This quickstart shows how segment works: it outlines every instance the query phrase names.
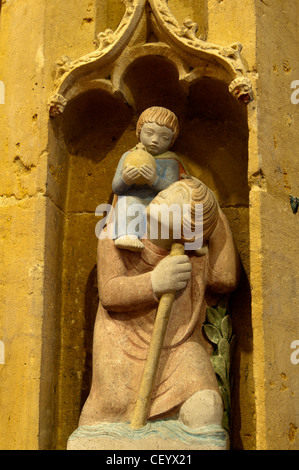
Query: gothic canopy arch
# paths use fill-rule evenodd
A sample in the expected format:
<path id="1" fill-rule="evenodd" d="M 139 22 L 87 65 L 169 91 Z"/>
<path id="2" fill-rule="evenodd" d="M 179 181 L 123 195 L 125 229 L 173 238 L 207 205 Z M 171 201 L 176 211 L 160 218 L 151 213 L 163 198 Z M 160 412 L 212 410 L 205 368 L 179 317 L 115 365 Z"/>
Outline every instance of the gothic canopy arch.
<path id="1" fill-rule="evenodd" d="M 235 43 L 227 47 L 218 46 L 196 36 L 197 24 L 188 18 L 181 26 L 168 7 L 167 0 L 124 0 L 126 11 L 119 25 L 115 31 L 107 29 L 97 35 L 97 49 L 86 55 L 73 61 L 68 56 L 63 56 L 56 64 L 55 92 L 48 102 L 50 116 L 54 117 L 63 113 L 68 102 L 79 95 L 89 87 L 101 88 L 115 96 L 122 95 L 123 99 L 131 105 L 130 97 L 125 94 L 122 85 L 122 80 L 128 66 L 135 60 L 140 57 L 157 55 L 164 56 L 176 66 L 181 84 L 187 94 L 189 86 L 204 77 L 215 78 L 226 83 L 229 91 L 238 101 L 247 104 L 253 100 L 252 88 L 241 53 L 242 47 L 240 43 Z M 150 28 L 145 37 L 152 38 L 140 44 L 140 37 L 137 33 L 139 26 Z"/>

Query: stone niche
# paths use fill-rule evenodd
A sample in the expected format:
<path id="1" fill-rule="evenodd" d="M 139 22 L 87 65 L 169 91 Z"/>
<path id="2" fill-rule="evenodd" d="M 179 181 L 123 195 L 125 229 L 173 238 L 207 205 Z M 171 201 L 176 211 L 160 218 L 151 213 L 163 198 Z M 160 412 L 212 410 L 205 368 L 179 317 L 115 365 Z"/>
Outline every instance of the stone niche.
<path id="1" fill-rule="evenodd" d="M 94 214 L 98 204 L 111 202 L 112 193 L 111 182 L 119 159 L 124 152 L 136 144 L 135 126 L 140 113 L 149 106 L 164 106 L 175 112 L 179 119 L 181 129 L 174 150 L 184 163 L 188 171 L 209 186 L 216 194 L 233 232 L 244 268 L 240 286 L 232 296 L 230 305 L 234 328 L 238 341 L 233 363 L 234 387 L 232 395 L 231 446 L 236 448 L 240 443 L 240 423 L 242 412 L 241 394 L 246 407 L 253 410 L 252 391 L 244 379 L 245 369 L 251 371 L 251 340 L 249 270 L 249 193 L 247 180 L 248 144 L 247 103 L 254 99 L 241 54 L 241 44 L 222 47 L 209 43 L 198 37 L 195 23 L 186 20 L 181 26 L 164 1 L 127 1 L 123 18 L 115 32 L 109 29 L 99 34 L 95 51 L 74 61 L 64 56 L 56 65 L 55 92 L 49 101 L 50 125 L 50 153 L 48 187 L 60 209 L 60 213 L 56 239 L 49 233 L 49 244 L 53 245 L 57 258 L 48 265 L 60 272 L 58 282 L 52 287 L 51 294 L 59 324 L 59 366 L 57 370 L 58 391 L 55 406 L 56 447 L 64 448 L 68 437 L 77 426 L 80 412 L 89 391 L 91 376 L 92 332 L 98 302 L 96 271 L 97 238 L 94 231 L 99 218 Z M 244 363 L 243 354 L 250 358 Z"/>

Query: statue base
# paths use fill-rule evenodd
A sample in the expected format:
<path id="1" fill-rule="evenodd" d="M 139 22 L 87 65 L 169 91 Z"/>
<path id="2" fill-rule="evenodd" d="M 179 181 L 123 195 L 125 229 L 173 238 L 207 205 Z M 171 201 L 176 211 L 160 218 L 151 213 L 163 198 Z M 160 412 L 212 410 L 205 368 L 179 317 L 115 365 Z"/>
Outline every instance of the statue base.
<path id="1" fill-rule="evenodd" d="M 103 423 L 91 426 L 85 425 L 76 429 L 68 439 L 67 450 L 176 450 L 228 450 L 229 446 L 228 434 L 221 426 L 211 425 L 197 429 L 186 428 L 180 421 L 174 420 L 157 420 L 159 421 L 148 422 L 146 426 L 138 430 L 131 429 L 128 423 Z"/>

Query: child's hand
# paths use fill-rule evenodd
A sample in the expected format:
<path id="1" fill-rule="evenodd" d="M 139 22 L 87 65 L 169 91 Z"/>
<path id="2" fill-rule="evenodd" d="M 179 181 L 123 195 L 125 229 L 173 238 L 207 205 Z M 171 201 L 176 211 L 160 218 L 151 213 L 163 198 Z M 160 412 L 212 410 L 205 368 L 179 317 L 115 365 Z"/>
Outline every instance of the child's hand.
<path id="1" fill-rule="evenodd" d="M 157 176 L 157 174 L 156 169 L 148 165 L 142 165 L 139 171 L 140 171 L 140 175 L 142 175 L 145 179 L 148 185 L 149 184 L 151 186 L 155 183 Z"/>
<path id="2" fill-rule="evenodd" d="M 128 166 L 123 170 L 122 174 L 122 178 L 125 184 L 130 185 L 134 184 L 134 183 L 139 176 L 139 169 L 136 167 L 132 166 Z"/>

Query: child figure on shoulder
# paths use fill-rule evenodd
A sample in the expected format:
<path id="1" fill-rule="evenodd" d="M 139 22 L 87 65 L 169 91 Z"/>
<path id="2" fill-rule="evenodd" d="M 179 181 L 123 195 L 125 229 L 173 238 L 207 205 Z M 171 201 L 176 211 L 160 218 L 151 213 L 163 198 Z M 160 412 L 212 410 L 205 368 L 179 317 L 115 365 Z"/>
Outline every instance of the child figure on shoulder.
<path id="1" fill-rule="evenodd" d="M 121 249 L 127 249 L 133 251 L 141 251 L 144 247 L 141 240 L 142 234 L 146 235 L 146 214 L 143 220 L 139 222 L 139 228 L 138 233 L 131 223 L 135 216 L 128 215 L 128 208 L 133 204 L 140 204 L 146 208 L 158 193 L 180 179 L 180 170 L 181 164 L 177 156 L 168 149 L 174 144 L 179 132 L 179 124 L 176 115 L 171 111 L 165 108 L 156 106 L 147 109 L 141 114 L 137 123 L 136 132 L 139 142 L 136 147 L 123 154 L 117 167 L 112 184 L 113 191 L 118 197 L 115 209 L 114 237 L 116 246 Z M 117 215 L 121 210 L 121 218 Z"/>

